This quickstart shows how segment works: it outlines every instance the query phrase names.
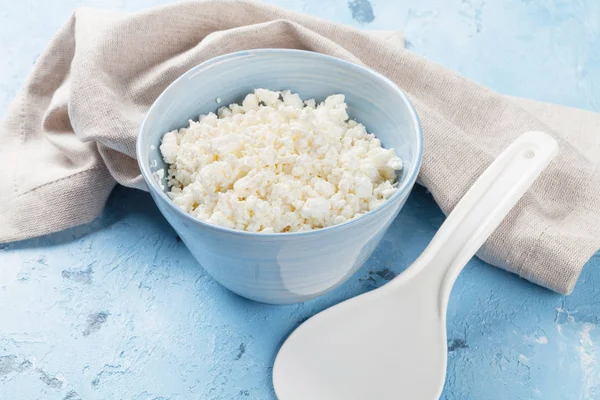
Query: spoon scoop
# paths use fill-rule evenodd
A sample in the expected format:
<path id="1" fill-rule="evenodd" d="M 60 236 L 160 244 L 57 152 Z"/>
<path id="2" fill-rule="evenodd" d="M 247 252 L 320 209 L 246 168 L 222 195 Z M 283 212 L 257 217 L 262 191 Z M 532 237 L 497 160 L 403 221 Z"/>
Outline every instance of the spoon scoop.
<path id="1" fill-rule="evenodd" d="M 447 356 L 446 321 L 446 310 L 452 286 L 461 270 L 500 223 L 557 153 L 558 143 L 546 133 L 531 131 L 520 136 L 488 167 L 453 210 L 422 254 L 409 268 L 393 280 L 380 288 L 340 303 L 312 317 L 295 330 L 284 343 L 276 358 L 273 371 L 273 383 L 279 400 L 307 400 L 398 399 L 421 400 L 437 399 L 441 394 L 445 380 Z"/>

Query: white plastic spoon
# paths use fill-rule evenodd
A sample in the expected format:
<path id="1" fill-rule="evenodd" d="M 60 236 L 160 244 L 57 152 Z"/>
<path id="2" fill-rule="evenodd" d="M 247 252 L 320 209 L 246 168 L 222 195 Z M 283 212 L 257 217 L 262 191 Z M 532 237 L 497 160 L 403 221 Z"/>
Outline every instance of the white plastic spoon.
<path id="1" fill-rule="evenodd" d="M 310 318 L 292 333 L 280 349 L 274 364 L 273 381 L 276 394 L 280 400 L 377 400 L 392 399 L 425 400 L 437 399 L 441 394 L 445 380 L 447 356 L 446 313 L 450 292 L 458 274 L 558 152 L 557 142 L 547 134 L 540 132 L 527 132 L 519 137 L 490 165 L 456 206 L 420 257 L 404 272 L 392 281 L 380 288 L 338 304 Z"/>

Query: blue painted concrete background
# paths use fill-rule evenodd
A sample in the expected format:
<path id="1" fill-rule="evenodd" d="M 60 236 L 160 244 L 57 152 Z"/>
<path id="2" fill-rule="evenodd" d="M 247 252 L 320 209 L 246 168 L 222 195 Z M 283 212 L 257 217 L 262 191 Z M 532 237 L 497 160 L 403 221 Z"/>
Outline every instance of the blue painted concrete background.
<path id="1" fill-rule="evenodd" d="M 410 264 L 426 245 L 444 218 L 425 190 L 418 187 L 371 259 L 348 283 L 324 298 L 296 306 L 278 307 L 259 304 L 235 296 L 215 283 L 194 261 L 145 193 L 119 188 L 114 191 L 103 216 L 91 224 L 38 239 L 0 246 L 0 399 L 172 399 L 273 399 L 270 374 L 273 358 L 284 336 L 309 316 L 337 302 L 382 285 Z M 276 4 L 367 29 L 404 29 L 411 49 L 500 92 L 600 111 L 600 3 L 596 0 L 505 0 L 501 1 L 463 0 L 272 0 Z M 596 351 L 600 336 L 600 255 L 596 255 L 586 266 L 573 295 L 564 298 L 474 259 L 460 276 L 452 294 L 448 317 L 449 367 L 443 399 L 600 399 L 600 371 Z M 4 112 L 46 42 L 76 7 L 83 6 L 135 10 L 165 1 L 131 0 L 67 0 L 51 2 L 1 0 L 0 15 L 0 113 Z"/>

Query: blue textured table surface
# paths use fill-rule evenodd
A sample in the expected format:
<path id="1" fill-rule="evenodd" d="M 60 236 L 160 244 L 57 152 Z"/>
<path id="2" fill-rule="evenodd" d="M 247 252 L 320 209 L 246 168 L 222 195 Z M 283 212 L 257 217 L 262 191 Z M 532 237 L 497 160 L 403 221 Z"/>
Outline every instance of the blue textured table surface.
<path id="1" fill-rule="evenodd" d="M 416 188 L 403 211 L 365 267 L 339 289 L 321 299 L 296 306 L 274 307 L 247 301 L 225 290 L 199 267 L 154 206 L 148 194 L 117 187 L 101 217 L 91 224 L 42 238 L 0 247 L 0 399 L 171 399 L 272 399 L 271 364 L 283 338 L 309 316 L 335 303 L 384 284 L 414 260 L 443 221 L 443 215 L 424 189 Z M 501 0 L 409 0 L 272 0 L 277 4 L 362 28 L 405 30 L 409 48 L 500 92 L 600 111 L 600 3 L 596 0 Z M 449 363 L 443 399 L 600 399 L 600 374 L 595 345 L 600 339 L 597 326 L 600 309 L 600 258 L 597 254 L 586 266 L 573 295 L 565 298 L 473 259 L 456 282 L 448 313 Z M 84 6 L 132 10 L 163 2 L 142 0 L 68 0 L 53 2 L 3 0 L 0 10 L 0 110 L 3 114 L 42 48 L 75 7 Z"/>

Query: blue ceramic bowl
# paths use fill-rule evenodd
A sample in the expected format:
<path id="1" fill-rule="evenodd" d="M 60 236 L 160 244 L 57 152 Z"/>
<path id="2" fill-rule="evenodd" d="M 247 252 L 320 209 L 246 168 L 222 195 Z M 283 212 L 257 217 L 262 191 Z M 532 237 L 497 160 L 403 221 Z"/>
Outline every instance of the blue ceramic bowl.
<path id="1" fill-rule="evenodd" d="M 312 52 L 284 49 L 262 49 L 234 53 L 214 58 L 191 69 L 171 84 L 152 105 L 143 121 L 137 141 L 137 156 L 140 168 L 149 190 L 157 206 L 201 265 L 220 283 L 239 295 L 261 302 L 277 304 L 298 303 L 320 296 L 343 283 L 363 265 L 403 206 L 416 179 L 421 161 L 423 141 L 418 117 L 406 95 L 391 81 L 372 70 L 335 58 Z M 159 182 L 155 171 L 166 168 L 159 151 L 161 137 L 168 131 L 187 126 L 189 120 L 228 104 L 239 102 L 256 88 L 296 91 L 303 99 L 324 100 L 328 95 L 340 93 L 345 94 L 349 116 L 365 125 L 369 133 L 375 133 L 385 148 L 394 148 L 405 164 L 399 178 L 399 189 L 384 205 L 351 221 L 335 226 L 309 232 L 266 234 L 238 231 L 211 225 L 196 219 L 179 209 L 166 195 L 166 181 Z M 221 99 L 220 106 L 216 102 L 217 97 Z"/>

